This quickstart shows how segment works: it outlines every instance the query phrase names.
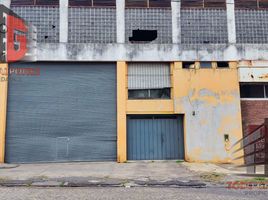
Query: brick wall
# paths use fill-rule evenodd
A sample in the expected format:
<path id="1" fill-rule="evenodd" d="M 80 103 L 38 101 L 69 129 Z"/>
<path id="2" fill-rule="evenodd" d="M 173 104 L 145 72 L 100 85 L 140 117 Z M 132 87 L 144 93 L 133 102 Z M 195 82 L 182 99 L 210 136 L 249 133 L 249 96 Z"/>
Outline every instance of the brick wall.
<path id="1" fill-rule="evenodd" d="M 264 123 L 264 119 L 267 118 L 268 118 L 268 100 L 242 100 L 241 103 L 242 116 L 243 130 L 244 134 L 246 134 L 250 131 L 250 127 L 248 126 L 256 125 L 260 125 Z"/>

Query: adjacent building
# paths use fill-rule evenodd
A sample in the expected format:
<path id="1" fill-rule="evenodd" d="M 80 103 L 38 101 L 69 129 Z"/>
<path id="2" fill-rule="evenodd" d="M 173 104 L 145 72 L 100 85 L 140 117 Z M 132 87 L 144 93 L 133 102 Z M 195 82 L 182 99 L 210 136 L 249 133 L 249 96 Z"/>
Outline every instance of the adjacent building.
<path id="1" fill-rule="evenodd" d="M 262 124 L 268 115 L 268 4 L 262 0 L 220 0 L 216 1 L 202 0 L 68 0 L 13 0 L 4 2 L 16 13 L 37 28 L 37 62 L 18 62 L 7 65 L 2 63 L 1 68 L 35 68 L 40 70 L 40 76 L 10 76 L 8 81 L 1 81 L 0 86 L 1 95 L 0 124 L 0 161 L 10 163 L 65 162 L 74 161 L 112 161 L 125 162 L 129 160 L 185 160 L 191 162 L 203 162 L 226 163 L 233 162 L 232 145 L 256 126 Z"/>

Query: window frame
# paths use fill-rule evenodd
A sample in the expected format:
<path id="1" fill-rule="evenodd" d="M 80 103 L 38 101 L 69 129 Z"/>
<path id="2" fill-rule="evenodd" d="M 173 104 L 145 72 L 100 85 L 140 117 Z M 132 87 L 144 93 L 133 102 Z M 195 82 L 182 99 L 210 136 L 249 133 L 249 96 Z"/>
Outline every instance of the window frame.
<path id="1" fill-rule="evenodd" d="M 169 1 L 169 5 L 165 6 L 151 6 L 150 3 L 151 0 L 144 0 L 145 3 L 146 1 L 146 5 L 142 6 L 138 6 L 134 5 L 132 6 L 128 5 L 128 0 L 125 0 L 125 8 L 128 9 L 135 8 L 139 8 L 143 9 L 141 8 L 147 9 L 145 8 L 149 9 L 147 8 L 154 9 L 158 9 L 156 8 L 160 9 L 158 8 L 167 9 L 171 9 L 171 0 L 167 0 Z"/>
<path id="2" fill-rule="evenodd" d="M 243 100 L 268 100 L 268 82 L 259 82 L 261 83 L 255 82 L 242 82 L 244 83 L 240 83 L 240 99 Z M 241 88 L 243 86 L 249 86 L 252 85 L 258 86 L 258 85 L 263 87 L 263 97 L 242 97 L 242 93 Z"/>
<path id="3" fill-rule="evenodd" d="M 159 88 L 143 89 L 128 89 L 128 100 L 171 100 L 172 98 L 172 88 L 170 87 L 168 88 Z M 134 98 L 130 97 L 130 91 L 146 91 L 148 96 L 149 97 L 141 98 Z M 170 91 L 168 93 L 168 97 L 166 98 L 152 98 L 151 93 L 153 91 L 157 91 L 157 90 L 161 91 L 161 89 L 163 94 L 166 90 Z"/>
<path id="4" fill-rule="evenodd" d="M 247 6 L 246 7 L 244 3 L 246 2 L 241 2 L 244 0 L 234 0 L 235 5 L 235 9 L 239 9 L 254 10 L 267 10 L 268 8 L 268 2 L 262 2 L 265 0 L 254 0 L 255 2 L 255 7 Z M 266 7 L 261 5 L 263 4 L 261 3 L 265 3 L 267 4 Z"/>
<path id="5" fill-rule="evenodd" d="M 193 5 L 189 5 L 192 3 L 190 2 L 187 3 L 187 0 L 181 0 L 181 8 L 184 9 L 226 9 L 226 4 L 226 0 L 225 1 L 225 2 L 220 2 L 224 5 L 222 6 L 209 6 L 210 4 L 208 3 L 212 3 L 211 1 L 207 2 L 207 0 L 199 0 L 199 2 L 194 2 L 197 4 Z"/>
<path id="6" fill-rule="evenodd" d="M 87 1 L 91 4 L 89 5 L 75 5 L 71 3 L 71 0 L 67 0 L 69 1 L 69 7 L 79 7 L 94 8 L 116 8 L 116 0 L 112 0 L 114 4 L 112 5 L 96 5 L 95 6 L 94 1 L 98 1 L 96 0 L 89 0 Z"/>
<path id="7" fill-rule="evenodd" d="M 38 3 L 38 0 L 32 0 L 32 2 L 27 3 L 19 2 L 21 3 L 15 2 L 11 0 L 11 1 L 10 5 L 13 6 L 51 6 L 56 7 L 54 6 L 59 6 L 59 4 L 60 0 L 57 0 L 57 3 L 45 3 L 47 2 L 42 3 Z"/>

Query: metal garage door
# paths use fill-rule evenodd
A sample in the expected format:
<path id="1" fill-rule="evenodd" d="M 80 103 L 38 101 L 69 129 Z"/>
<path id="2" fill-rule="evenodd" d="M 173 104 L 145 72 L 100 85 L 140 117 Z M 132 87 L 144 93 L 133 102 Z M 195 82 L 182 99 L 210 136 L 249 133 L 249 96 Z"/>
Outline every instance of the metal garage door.
<path id="1" fill-rule="evenodd" d="M 184 144 L 183 133 L 182 116 L 141 116 L 137 115 L 135 116 L 129 116 L 127 130 L 128 160 L 163 160 L 184 159 Z"/>
<path id="2" fill-rule="evenodd" d="M 29 68 L 40 68 L 41 76 L 21 76 L 11 77 L 9 84 L 7 123 L 6 146 L 6 162 L 11 163 L 44 162 L 73 161 L 101 161 L 116 160 L 116 69 L 115 64 L 80 63 L 36 63 L 26 64 L 15 64 L 10 67 Z"/>

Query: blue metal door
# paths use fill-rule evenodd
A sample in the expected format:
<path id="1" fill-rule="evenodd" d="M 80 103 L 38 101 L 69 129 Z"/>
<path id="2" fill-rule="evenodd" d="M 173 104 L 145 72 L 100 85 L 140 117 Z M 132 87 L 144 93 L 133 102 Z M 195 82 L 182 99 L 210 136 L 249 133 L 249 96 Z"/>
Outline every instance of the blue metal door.
<path id="1" fill-rule="evenodd" d="M 135 115 L 131 116 L 128 116 L 127 133 L 127 150 L 128 160 L 163 160 L 184 159 L 184 142 L 183 133 L 182 116 L 176 116 L 160 115 L 156 116 L 146 115 L 143 116 L 139 115 Z"/>

